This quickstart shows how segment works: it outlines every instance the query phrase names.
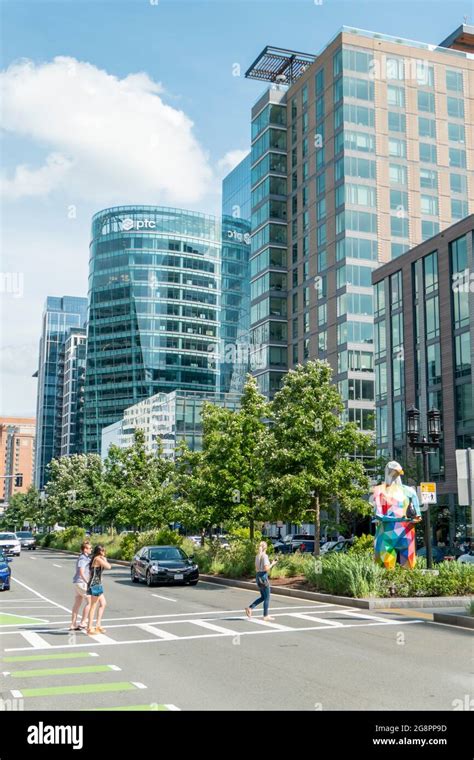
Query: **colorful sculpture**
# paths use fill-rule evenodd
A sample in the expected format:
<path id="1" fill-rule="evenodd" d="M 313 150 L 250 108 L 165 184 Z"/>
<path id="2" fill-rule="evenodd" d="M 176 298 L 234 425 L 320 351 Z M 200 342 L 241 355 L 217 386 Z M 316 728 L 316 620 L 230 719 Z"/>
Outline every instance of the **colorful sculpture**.
<path id="1" fill-rule="evenodd" d="M 372 501 L 374 508 L 374 518 L 377 523 L 375 538 L 375 560 L 387 569 L 394 569 L 397 559 L 401 565 L 410 569 L 415 567 L 416 559 L 415 524 L 421 520 L 421 514 L 418 496 L 415 489 L 403 484 L 400 476 L 404 473 L 401 465 L 395 461 L 390 461 L 385 468 L 385 482 L 374 487 Z"/>

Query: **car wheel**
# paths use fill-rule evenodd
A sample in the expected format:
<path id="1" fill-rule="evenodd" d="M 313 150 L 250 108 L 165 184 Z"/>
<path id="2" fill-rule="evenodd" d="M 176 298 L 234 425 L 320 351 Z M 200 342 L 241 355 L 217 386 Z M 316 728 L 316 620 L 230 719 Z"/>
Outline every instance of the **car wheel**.
<path id="1" fill-rule="evenodd" d="M 191 586 L 196 586 L 198 584 L 198 580 L 194 580 L 196 581 L 190 581 L 189 584 Z"/>
<path id="2" fill-rule="evenodd" d="M 136 575 L 134 568 L 132 566 L 131 571 L 131 581 L 134 583 L 139 583 L 139 579 Z"/>
<path id="3" fill-rule="evenodd" d="M 146 575 L 146 583 L 148 587 L 152 587 L 154 584 L 153 579 L 152 581 L 151 573 L 148 571 Z"/>

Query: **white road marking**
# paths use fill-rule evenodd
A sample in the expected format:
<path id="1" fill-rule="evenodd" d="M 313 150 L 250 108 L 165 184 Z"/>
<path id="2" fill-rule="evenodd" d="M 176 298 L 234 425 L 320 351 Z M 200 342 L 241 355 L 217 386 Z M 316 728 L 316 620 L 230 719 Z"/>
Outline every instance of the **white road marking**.
<path id="1" fill-rule="evenodd" d="M 52 645 L 48 643 L 45 639 L 33 631 L 25 631 L 23 630 L 18 632 L 24 637 L 26 641 L 30 643 L 32 647 L 36 649 L 51 648 Z"/>
<path id="2" fill-rule="evenodd" d="M 36 558 L 34 557 L 29 557 L 30 560 L 35 561 L 36 561 Z"/>
<path id="3" fill-rule="evenodd" d="M 141 689 L 147 689 L 147 686 L 140 682 L 131 682 L 136 688 Z"/>
<path id="4" fill-rule="evenodd" d="M 72 610 L 50 599 L 36 591 L 17 578 L 12 578 L 12 580 L 20 585 L 38 597 L 51 604 L 59 608 L 64 610 L 71 614 Z"/>
<path id="5" fill-rule="evenodd" d="M 348 615 L 359 618 L 373 620 L 377 621 L 386 622 L 388 618 L 384 618 L 373 615 L 358 613 L 351 610 L 341 610 L 341 614 Z"/>
<path id="6" fill-rule="evenodd" d="M 325 625 L 317 626 L 304 627 L 282 631 L 283 630 L 262 626 L 258 626 L 258 630 L 248 630 L 239 632 L 239 636 L 266 634 L 297 633 L 308 631 L 324 630 L 325 632 L 332 631 L 339 631 L 351 628 L 362 629 L 368 627 L 398 626 L 425 623 L 425 621 L 419 620 L 396 620 L 380 622 L 360 624 L 349 624 L 336 628 Z M 155 637 L 151 639 L 137 639 L 121 641 L 111 640 L 108 642 L 93 642 L 94 645 L 105 645 L 105 643 L 116 645 L 139 645 L 151 643 L 160 643 L 168 640 Z M 176 637 L 175 641 L 183 641 L 214 638 L 229 636 L 234 636 L 237 634 L 231 632 L 221 633 L 214 633 Z M 47 649 L 63 649 L 82 648 L 92 645 L 88 642 L 83 644 L 68 644 L 50 645 Z M 10 652 L 31 651 L 31 647 L 18 647 L 14 648 L 5 648 L 4 652 Z M 88 637 L 94 639 L 98 637 Z"/>
<path id="7" fill-rule="evenodd" d="M 178 600 L 166 597 L 153 593 L 151 595 L 157 598 L 172 602 L 177 602 Z"/>
<path id="8" fill-rule="evenodd" d="M 181 709 L 175 705 L 171 704 L 166 704 L 164 705 L 168 710 L 173 711 L 181 711 Z"/>
<path id="9" fill-rule="evenodd" d="M 23 695 L 21 691 L 17 690 L 11 690 L 10 692 L 13 698 L 17 698 L 19 699 L 23 698 Z"/>
<path id="10" fill-rule="evenodd" d="M 149 624 L 144 624 L 136 626 L 138 627 L 146 632 L 151 634 L 159 638 L 164 640 L 177 639 L 177 636 L 167 631 L 158 628 L 153 625 Z"/>
<path id="11" fill-rule="evenodd" d="M 270 621 L 266 621 L 259 617 L 251 617 L 247 619 L 260 625 L 271 628 L 284 631 L 296 631 L 291 627 L 275 623 Z"/>
<path id="12" fill-rule="evenodd" d="M 61 570 L 62 566 L 54 563 L 53 563 L 53 566 L 57 568 L 60 568 Z"/>
<path id="13" fill-rule="evenodd" d="M 91 639 L 95 642 L 102 645 L 108 645 L 117 643 L 115 640 L 106 635 L 101 633 L 96 633 L 98 634 L 91 635 L 85 634 Z"/>
<path id="14" fill-rule="evenodd" d="M 329 626 L 339 627 L 343 627 L 343 623 L 317 617 L 313 615 L 301 613 L 293 613 L 295 614 L 288 613 L 289 616 L 301 619 L 315 622 L 324 623 Z"/>
<path id="15" fill-rule="evenodd" d="M 125 617 L 104 618 L 103 622 L 111 627 L 121 627 L 119 626 L 110 626 L 110 623 L 117 621 L 154 620 L 158 618 L 164 622 L 164 618 L 179 618 L 187 615 L 188 617 L 192 616 L 219 615 L 225 615 L 241 613 L 242 609 L 236 610 L 211 610 L 196 612 L 168 613 L 164 614 L 160 613 L 156 613 L 153 615 L 144 615 Z M 329 606 L 333 607 L 336 605 L 325 605 L 311 604 L 309 605 L 295 605 L 287 607 L 280 607 L 279 610 L 296 610 L 300 609 L 309 610 L 315 610 L 319 611 L 321 606 Z M 69 624 L 71 620 L 56 621 L 52 624 L 60 625 L 65 624 Z M 271 608 L 270 610 L 271 614 L 276 608 Z M 247 619 L 243 615 L 240 619 Z"/>
<path id="16" fill-rule="evenodd" d="M 201 620 L 192 620 L 192 624 L 211 630 L 218 632 L 225 633 L 230 633 L 238 636 L 238 632 L 230 629 L 224 628 L 226 627 L 216 625 L 207 621 Z"/>
<path id="17" fill-rule="evenodd" d="M 111 670 L 116 671 L 120 671 L 122 670 L 119 666 L 110 664 L 108 666 Z"/>

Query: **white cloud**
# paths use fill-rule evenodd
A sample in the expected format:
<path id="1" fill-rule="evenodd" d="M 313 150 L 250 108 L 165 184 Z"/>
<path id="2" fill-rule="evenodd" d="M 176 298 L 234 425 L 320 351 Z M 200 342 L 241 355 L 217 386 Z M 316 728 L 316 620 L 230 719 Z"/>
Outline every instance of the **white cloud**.
<path id="1" fill-rule="evenodd" d="M 221 175 L 224 176 L 234 169 L 247 155 L 249 151 L 247 150 L 234 149 L 227 152 L 218 162 L 217 167 Z"/>
<path id="2" fill-rule="evenodd" d="M 193 134 L 193 123 L 185 113 L 166 104 L 161 97 L 164 88 L 145 73 L 132 74 L 120 79 L 90 64 L 67 57 L 55 57 L 52 62 L 36 65 L 29 60 L 17 62 L 0 74 L 0 90 L 3 104 L 2 127 L 7 132 L 30 139 L 41 147 L 48 146 L 51 152 L 44 165 L 37 169 L 20 164 L 5 182 L 5 191 L 13 198 L 50 193 L 55 188 L 70 195 L 107 204 L 113 203 L 142 202 L 186 205 L 195 203 L 211 190 L 215 180 L 206 153 Z"/>
<path id="3" fill-rule="evenodd" d="M 23 164 L 19 165 L 15 168 L 14 176 L 10 179 L 5 177 L 2 182 L 2 191 L 5 197 L 10 199 L 15 200 L 29 196 L 40 196 L 49 194 L 52 190 L 63 182 L 66 178 L 68 171 L 72 166 L 72 162 L 60 154 L 56 153 L 52 153 L 47 156 L 45 164 L 38 169 L 31 169 L 27 166 Z"/>

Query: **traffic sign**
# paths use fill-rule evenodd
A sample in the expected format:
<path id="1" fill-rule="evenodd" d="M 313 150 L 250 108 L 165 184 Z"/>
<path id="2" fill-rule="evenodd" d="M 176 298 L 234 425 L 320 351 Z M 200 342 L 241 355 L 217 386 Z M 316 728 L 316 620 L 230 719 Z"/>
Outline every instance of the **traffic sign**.
<path id="1" fill-rule="evenodd" d="M 436 483 L 432 482 L 420 482 L 420 488 L 421 502 L 424 504 L 436 504 L 437 502 Z"/>

